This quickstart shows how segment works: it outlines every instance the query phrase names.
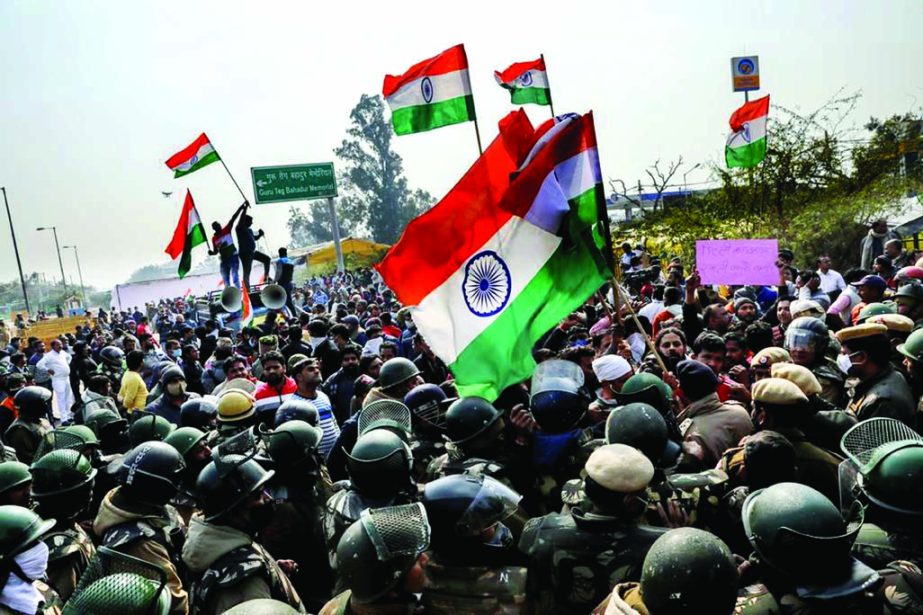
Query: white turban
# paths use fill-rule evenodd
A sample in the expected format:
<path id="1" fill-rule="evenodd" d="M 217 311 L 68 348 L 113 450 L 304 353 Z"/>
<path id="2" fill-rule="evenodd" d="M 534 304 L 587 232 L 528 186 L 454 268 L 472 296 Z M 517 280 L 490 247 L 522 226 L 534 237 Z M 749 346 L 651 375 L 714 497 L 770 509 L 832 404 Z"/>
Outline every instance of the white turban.
<path id="1" fill-rule="evenodd" d="M 592 362 L 592 368 L 597 378 L 600 382 L 607 381 L 615 381 L 632 371 L 631 366 L 627 360 L 621 356 L 609 354 L 599 357 Z"/>

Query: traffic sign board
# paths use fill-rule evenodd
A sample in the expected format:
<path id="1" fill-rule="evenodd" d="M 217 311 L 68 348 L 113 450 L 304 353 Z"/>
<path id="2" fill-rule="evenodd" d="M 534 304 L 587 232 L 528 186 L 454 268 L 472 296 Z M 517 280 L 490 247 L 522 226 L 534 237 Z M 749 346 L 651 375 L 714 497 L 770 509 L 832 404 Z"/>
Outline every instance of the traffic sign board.
<path id="1" fill-rule="evenodd" d="M 731 60 L 733 92 L 752 91 L 760 89 L 759 66 L 759 61 L 758 56 L 745 56 L 741 57 L 733 57 Z"/>
<path id="2" fill-rule="evenodd" d="M 336 197 L 337 193 L 335 174 L 332 162 L 321 163 L 251 168 L 251 173 L 256 204 Z"/>

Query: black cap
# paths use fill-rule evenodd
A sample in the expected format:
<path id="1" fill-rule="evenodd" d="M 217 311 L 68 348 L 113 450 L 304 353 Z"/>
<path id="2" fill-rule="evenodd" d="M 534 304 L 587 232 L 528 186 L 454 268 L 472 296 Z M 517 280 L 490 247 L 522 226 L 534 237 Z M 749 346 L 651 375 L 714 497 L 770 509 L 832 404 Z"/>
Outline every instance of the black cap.
<path id="1" fill-rule="evenodd" d="M 676 374 L 679 380 L 683 392 L 693 401 L 700 399 L 708 395 L 716 392 L 718 381 L 717 377 L 710 367 L 698 361 L 692 360 L 684 360 L 677 365 Z"/>

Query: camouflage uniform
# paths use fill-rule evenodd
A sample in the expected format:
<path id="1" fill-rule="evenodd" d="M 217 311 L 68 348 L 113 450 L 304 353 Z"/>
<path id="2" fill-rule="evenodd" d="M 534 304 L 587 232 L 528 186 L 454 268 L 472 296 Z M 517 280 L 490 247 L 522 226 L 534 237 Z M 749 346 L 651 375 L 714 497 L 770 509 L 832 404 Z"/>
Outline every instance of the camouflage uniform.
<path id="1" fill-rule="evenodd" d="M 53 428 L 46 418 L 40 418 L 37 422 L 25 421 L 19 416 L 10 426 L 4 435 L 4 439 L 8 445 L 14 448 L 19 461 L 28 464 L 33 462 L 39 444 L 44 435 Z"/>
<path id="2" fill-rule="evenodd" d="M 821 387 L 820 397 L 836 407 L 842 407 L 845 400 L 844 390 L 845 382 L 845 376 L 832 361 L 826 360 L 824 362 L 811 368 L 811 371 L 817 379 Z"/>
<path id="3" fill-rule="evenodd" d="M 862 526 L 852 549 L 853 555 L 867 565 L 877 569 L 886 568 L 892 561 L 903 560 L 908 561 L 919 567 L 923 568 L 923 538 L 918 531 L 911 531 L 907 528 L 895 528 L 888 525 L 865 522 Z"/>
<path id="4" fill-rule="evenodd" d="M 917 614 L 923 613 L 923 594 L 920 589 L 923 585 L 923 577 L 919 568 L 909 562 L 895 561 L 877 573 L 879 579 L 863 591 L 857 591 L 845 596 L 826 600 L 799 596 L 794 588 L 772 589 L 762 582 L 743 587 L 739 592 L 735 615 L 766 615 L 780 613 L 789 613 L 801 615 L 857 615 L 874 614 L 878 615 Z"/>
<path id="5" fill-rule="evenodd" d="M 614 517 L 585 513 L 578 508 L 567 514 L 552 514 L 530 520 L 526 525 L 519 543 L 519 549 L 529 557 L 529 595 L 534 599 L 536 612 L 573 613 L 586 613 L 609 593 L 614 583 L 639 580 L 644 558 L 651 545 L 665 530 Z"/>
<path id="6" fill-rule="evenodd" d="M 50 533 L 44 536 L 43 541 L 49 546 L 49 560 L 46 573 L 49 585 L 55 590 L 62 600 L 66 601 L 70 597 L 96 551 L 95 547 L 90 537 L 80 525 L 72 522 L 63 524 L 59 523 Z"/>
<path id="7" fill-rule="evenodd" d="M 473 566 L 467 567 L 442 565 L 431 559 L 424 568 L 426 582 L 421 599 L 424 613 L 454 613 L 475 615 L 514 614 L 530 612 L 527 606 L 527 568 L 512 566 L 498 567 Z"/>
<path id="8" fill-rule="evenodd" d="M 64 602 L 50 586 L 41 580 L 37 580 L 32 583 L 36 590 L 41 594 L 42 598 L 36 615 L 61 615 L 64 604 Z M 20 611 L 16 611 L 0 603 L 0 615 L 23 615 Z"/>
<path id="9" fill-rule="evenodd" d="M 431 439 L 413 437 L 409 444 L 413 457 L 412 478 L 416 483 L 426 482 L 428 475 L 429 467 L 432 461 L 442 456 L 446 453 L 446 446 L 445 442 Z"/>
<path id="10" fill-rule="evenodd" d="M 192 601 L 191 614 L 215 614 L 224 612 L 228 607 L 251 598 L 251 595 L 238 600 L 241 595 L 245 595 L 247 585 L 253 578 L 262 578 L 269 590 L 269 597 L 288 604 L 300 612 L 306 612 L 296 591 L 276 561 L 259 543 L 251 542 L 250 544 L 236 548 L 226 553 L 213 562 L 192 585 L 191 591 Z M 234 598 L 226 602 L 222 600 L 222 592 L 228 592 Z"/>

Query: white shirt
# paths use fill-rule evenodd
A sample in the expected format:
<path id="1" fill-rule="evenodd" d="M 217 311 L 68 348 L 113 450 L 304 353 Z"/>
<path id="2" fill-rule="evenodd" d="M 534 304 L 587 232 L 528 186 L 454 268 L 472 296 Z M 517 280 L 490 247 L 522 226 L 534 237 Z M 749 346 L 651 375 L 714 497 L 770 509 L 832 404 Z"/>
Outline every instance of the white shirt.
<path id="1" fill-rule="evenodd" d="M 661 301 L 655 300 L 641 308 L 638 312 L 638 316 L 647 318 L 649 323 L 653 323 L 654 319 L 664 308 L 664 303 Z"/>
<path id="2" fill-rule="evenodd" d="M 58 352 L 50 349 L 37 363 L 37 367 L 43 368 L 54 372 L 53 379 L 67 379 L 70 373 L 69 364 L 71 360 L 70 355 L 65 352 Z"/>
<path id="3" fill-rule="evenodd" d="M 820 290 L 828 294 L 837 290 L 841 291 L 847 287 L 841 274 L 833 269 L 830 269 L 825 273 L 819 270 L 817 272 L 820 278 Z"/>

